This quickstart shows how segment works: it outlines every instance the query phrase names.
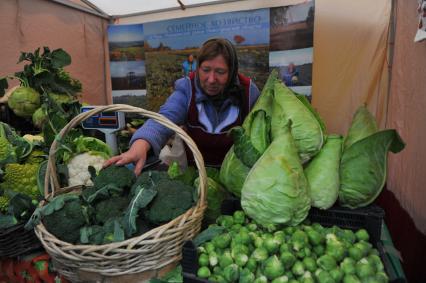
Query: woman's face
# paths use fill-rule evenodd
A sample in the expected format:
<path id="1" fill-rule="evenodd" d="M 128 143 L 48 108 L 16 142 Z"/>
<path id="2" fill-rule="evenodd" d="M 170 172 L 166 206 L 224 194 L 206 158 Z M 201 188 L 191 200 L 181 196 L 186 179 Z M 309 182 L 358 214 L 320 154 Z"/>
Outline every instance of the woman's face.
<path id="1" fill-rule="evenodd" d="M 200 65 L 198 73 L 200 81 L 201 87 L 207 95 L 212 96 L 218 95 L 220 93 L 224 90 L 228 81 L 229 73 L 229 69 L 227 63 L 222 55 L 218 55 L 218 56 L 210 60 L 206 60 Z"/>

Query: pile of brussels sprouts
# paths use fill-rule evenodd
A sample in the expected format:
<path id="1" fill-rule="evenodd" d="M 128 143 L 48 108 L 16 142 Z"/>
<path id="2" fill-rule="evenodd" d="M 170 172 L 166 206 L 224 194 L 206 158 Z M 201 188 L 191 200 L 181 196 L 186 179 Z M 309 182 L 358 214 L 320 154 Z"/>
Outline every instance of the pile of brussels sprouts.
<path id="1" fill-rule="evenodd" d="M 343 282 L 347 283 L 358 282 L 389 282 L 378 252 L 369 241 L 369 236 L 365 228 L 357 231 L 342 229 L 336 226 L 326 228 L 317 223 L 310 224 L 305 222 L 295 227 L 280 228 L 274 225 L 263 226 L 248 219 L 242 211 L 237 211 L 232 215 L 221 215 L 217 220 L 217 226 L 225 228 L 210 240 L 198 245 L 198 269 L 197 276 L 213 282 L 235 282 L 246 283 L 270 282 L 275 283 L 288 282 L 292 283 L 301 282 L 306 283 L 315 282 L 324 283 Z"/>

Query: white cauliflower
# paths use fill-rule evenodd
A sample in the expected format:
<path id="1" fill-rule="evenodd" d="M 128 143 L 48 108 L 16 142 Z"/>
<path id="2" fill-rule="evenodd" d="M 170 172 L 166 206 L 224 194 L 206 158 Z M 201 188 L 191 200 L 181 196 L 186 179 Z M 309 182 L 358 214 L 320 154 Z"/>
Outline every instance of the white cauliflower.
<path id="1" fill-rule="evenodd" d="M 68 183 L 69 186 L 83 185 L 87 186 L 91 186 L 94 184 L 91 180 L 91 176 L 88 170 L 88 166 L 93 166 L 97 173 L 102 167 L 102 165 L 106 159 L 104 157 L 97 155 L 93 155 L 88 152 L 84 152 L 73 157 L 67 164 L 69 176 Z"/>

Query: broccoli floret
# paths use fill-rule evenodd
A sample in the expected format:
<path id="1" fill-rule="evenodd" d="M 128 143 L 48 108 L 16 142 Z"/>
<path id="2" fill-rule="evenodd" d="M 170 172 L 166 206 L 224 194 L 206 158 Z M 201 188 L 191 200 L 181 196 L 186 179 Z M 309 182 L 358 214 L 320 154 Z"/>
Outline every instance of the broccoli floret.
<path id="1" fill-rule="evenodd" d="M 148 209 L 145 213 L 146 218 L 151 222 L 155 224 L 159 224 L 167 222 L 186 212 L 193 204 L 193 195 L 194 187 L 186 185 L 182 182 L 177 180 L 172 180 L 164 179 L 159 181 L 156 187 L 157 191 L 157 195 L 151 203 Z"/>
<path id="2" fill-rule="evenodd" d="M 38 164 L 24 164 L 10 163 L 5 165 L 5 172 L 3 181 L 0 185 L 0 189 L 6 190 L 9 189 L 29 196 L 33 199 L 37 199 L 41 196 L 37 186 L 37 178 Z"/>
<path id="3" fill-rule="evenodd" d="M 99 173 L 96 177 L 94 181 L 94 187 L 101 188 L 107 185 L 114 185 L 119 188 L 130 188 L 135 181 L 136 177 L 133 171 L 126 167 L 122 166 L 112 165 L 99 171 Z"/>
<path id="4" fill-rule="evenodd" d="M 116 217 L 122 216 L 123 213 L 127 207 L 129 201 L 127 198 L 123 197 L 112 197 L 112 198 L 101 201 L 95 205 L 95 218 L 97 223 L 102 224 L 106 222 L 110 219 Z"/>
<path id="5" fill-rule="evenodd" d="M 86 224 L 86 217 L 84 214 L 85 209 L 82 205 L 79 199 L 72 199 L 72 200 L 65 202 L 64 206 L 60 209 L 55 211 L 51 214 L 44 216 L 43 222 L 47 230 L 54 235 L 59 239 L 69 243 L 75 243 L 79 240 L 80 236 L 80 228 Z"/>
<path id="6" fill-rule="evenodd" d="M 83 244 L 94 244 L 96 245 L 122 241 L 125 239 L 123 226 L 121 222 L 121 218 L 110 218 L 103 226 L 97 225 L 86 227 L 82 227 L 80 231 L 81 236 L 80 241 Z"/>

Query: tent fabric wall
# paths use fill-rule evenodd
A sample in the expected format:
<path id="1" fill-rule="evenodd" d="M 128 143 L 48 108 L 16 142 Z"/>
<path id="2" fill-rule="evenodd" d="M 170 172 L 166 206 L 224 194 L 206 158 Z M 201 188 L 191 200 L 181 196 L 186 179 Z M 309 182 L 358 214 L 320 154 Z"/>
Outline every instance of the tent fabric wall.
<path id="1" fill-rule="evenodd" d="M 391 9 L 391 0 L 376 0 L 373 5 L 370 0 L 351 1 L 329 0 L 329 1 L 315 1 L 314 49 L 313 62 L 313 104 L 325 120 L 329 132 L 334 133 L 346 134 L 355 111 L 361 104 L 366 103 L 369 109 L 375 116 L 379 124 L 383 127 L 385 123 L 387 104 L 389 76 L 387 57 L 388 47 L 387 43 Z"/>
<path id="2" fill-rule="evenodd" d="M 101 105 L 111 103 L 111 93 L 109 69 L 106 65 L 108 61 L 108 42 L 106 32 L 108 20 L 50 1 L 40 0 L 1 0 L 0 5 L 0 33 L 2 37 L 0 48 L 0 77 L 12 74 L 23 69 L 23 63 L 16 65 L 21 51 L 33 52 L 36 48 L 46 46 L 52 49 L 62 48 L 72 56 L 72 64 L 65 69 L 74 77 L 80 80 L 83 86 L 82 100 L 90 104 Z"/>
<path id="3" fill-rule="evenodd" d="M 407 210 L 419 230 L 426 235 L 426 191 L 425 187 L 426 181 L 425 167 L 426 153 L 425 141 L 426 137 L 426 82 L 425 78 L 426 70 L 426 41 L 415 43 L 413 41 L 417 28 L 418 21 L 417 10 L 417 0 L 404 1 L 398 0 L 396 7 L 396 30 L 394 56 L 391 77 L 389 108 L 387 123 L 388 127 L 397 129 L 406 143 L 406 149 L 397 155 L 390 155 L 389 164 L 389 174 L 387 188 L 394 193 L 403 208 Z"/>

